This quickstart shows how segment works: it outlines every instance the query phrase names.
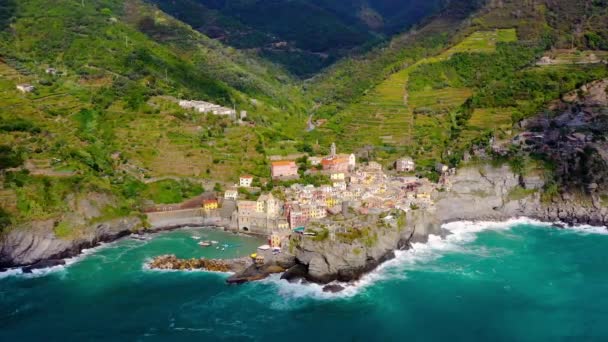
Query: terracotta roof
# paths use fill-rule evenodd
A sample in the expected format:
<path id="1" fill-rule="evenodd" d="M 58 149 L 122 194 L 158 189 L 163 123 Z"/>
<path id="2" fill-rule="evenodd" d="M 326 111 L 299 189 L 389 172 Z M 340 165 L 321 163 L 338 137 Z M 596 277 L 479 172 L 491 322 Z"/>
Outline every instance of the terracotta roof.
<path id="1" fill-rule="evenodd" d="M 248 175 L 241 175 L 240 178 L 252 179 L 253 177 L 254 176 Z"/>
<path id="2" fill-rule="evenodd" d="M 271 163 L 272 166 L 288 166 L 295 165 L 295 162 L 293 161 L 276 161 Z"/>
<path id="3" fill-rule="evenodd" d="M 339 158 L 327 158 L 322 160 L 322 164 L 325 165 L 334 165 L 344 163 L 348 163 L 348 161 L 347 159 L 338 157 Z"/>
<path id="4" fill-rule="evenodd" d="M 203 203 L 204 204 L 211 204 L 219 202 L 215 199 L 206 199 L 208 200 L 204 200 Z"/>

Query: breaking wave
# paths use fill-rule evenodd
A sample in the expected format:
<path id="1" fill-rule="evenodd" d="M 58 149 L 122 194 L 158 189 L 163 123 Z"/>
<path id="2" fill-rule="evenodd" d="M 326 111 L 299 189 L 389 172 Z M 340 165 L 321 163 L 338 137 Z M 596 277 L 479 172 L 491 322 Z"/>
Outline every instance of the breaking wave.
<path id="1" fill-rule="evenodd" d="M 507 231 L 517 226 L 524 225 L 530 225 L 549 228 L 563 225 L 559 223 L 553 224 L 522 217 L 501 222 L 487 221 L 458 221 L 445 224 L 441 226 L 450 233 L 445 238 L 435 235 L 429 235 L 427 243 L 414 243 L 409 250 L 395 251 L 395 258 L 383 263 L 373 271 L 365 275 L 357 281 L 347 283 L 333 282 L 332 285 L 341 285 L 345 290 L 335 293 L 323 292 L 324 285 L 305 283 L 290 283 L 281 279 L 278 275 L 270 277 L 263 281 L 276 287 L 277 291 L 283 298 L 290 299 L 312 298 L 317 299 L 338 299 L 352 297 L 361 293 L 366 288 L 383 281 L 397 279 L 407 279 L 407 272 L 425 267 L 428 263 L 449 253 L 480 253 L 467 248 L 467 245 L 475 241 L 480 232 L 491 230 L 498 231 Z M 608 230 L 604 227 L 584 226 L 576 226 L 563 229 L 586 234 L 608 234 Z"/>

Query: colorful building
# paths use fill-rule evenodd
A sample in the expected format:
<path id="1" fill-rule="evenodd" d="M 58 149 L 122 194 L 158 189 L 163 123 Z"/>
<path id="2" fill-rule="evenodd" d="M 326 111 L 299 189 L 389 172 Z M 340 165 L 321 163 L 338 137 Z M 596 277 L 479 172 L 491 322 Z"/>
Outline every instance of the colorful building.
<path id="1" fill-rule="evenodd" d="M 278 234 L 274 233 L 270 235 L 269 242 L 271 247 L 281 247 L 281 236 Z"/>
<path id="2" fill-rule="evenodd" d="M 210 210 L 217 209 L 219 208 L 219 204 L 217 200 L 218 199 L 205 199 L 207 200 L 203 200 L 203 208 L 206 210 Z"/>
<path id="3" fill-rule="evenodd" d="M 298 167 L 294 161 L 276 161 L 271 163 L 271 172 L 272 178 L 293 178 L 298 177 Z"/>

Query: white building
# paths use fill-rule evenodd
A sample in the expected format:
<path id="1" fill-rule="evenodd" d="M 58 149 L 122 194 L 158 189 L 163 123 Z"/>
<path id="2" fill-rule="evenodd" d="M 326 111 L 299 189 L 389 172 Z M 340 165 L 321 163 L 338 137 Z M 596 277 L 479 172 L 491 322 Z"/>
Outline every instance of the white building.
<path id="1" fill-rule="evenodd" d="M 415 163 L 412 158 L 406 157 L 407 158 L 398 159 L 395 163 L 395 169 L 399 172 L 410 172 L 415 171 Z"/>
<path id="2" fill-rule="evenodd" d="M 210 113 L 216 115 L 222 115 L 236 117 L 236 112 L 234 109 L 228 108 L 215 104 L 203 101 L 179 100 L 179 106 L 185 109 L 193 109 L 201 113 Z"/>
<path id="3" fill-rule="evenodd" d="M 333 173 L 330 175 L 330 179 L 334 181 L 344 181 L 345 179 L 345 174 L 343 173 Z"/>
<path id="4" fill-rule="evenodd" d="M 225 199 L 236 200 L 238 199 L 238 191 L 236 190 L 230 189 L 232 190 L 226 190 L 224 196 Z"/>
<path id="5" fill-rule="evenodd" d="M 244 176 L 240 176 L 239 182 L 239 186 L 242 187 L 251 187 L 252 185 L 253 180 L 253 176 L 247 175 L 242 175 Z"/>
<path id="6" fill-rule="evenodd" d="M 35 89 L 35 87 L 33 85 L 25 83 L 26 84 L 20 84 L 16 86 L 17 90 L 21 91 L 23 93 L 29 93 L 34 91 Z"/>

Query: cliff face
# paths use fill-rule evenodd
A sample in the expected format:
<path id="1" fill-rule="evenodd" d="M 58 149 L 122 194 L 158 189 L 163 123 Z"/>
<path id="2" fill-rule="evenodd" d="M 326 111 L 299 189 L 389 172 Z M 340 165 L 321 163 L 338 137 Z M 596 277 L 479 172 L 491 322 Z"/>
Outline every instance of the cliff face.
<path id="1" fill-rule="evenodd" d="M 102 242 L 112 241 L 129 234 L 135 229 L 141 226 L 141 219 L 132 217 L 112 220 L 94 225 L 83 230 L 83 234 L 77 237 L 62 239 L 57 237 L 54 232 L 54 220 L 32 222 L 26 227 L 17 227 L 6 234 L 0 244 L 0 267 L 10 267 L 35 264 L 44 260 L 61 259 L 77 255 L 84 249 L 93 247 Z"/>
<path id="2" fill-rule="evenodd" d="M 467 167 L 460 169 L 452 179 L 452 187 L 451 192 L 441 193 L 437 199 L 436 204 L 437 219 L 443 222 L 462 220 L 503 220 L 514 217 L 525 216 L 549 222 L 561 221 L 570 224 L 587 224 L 599 226 L 608 226 L 608 208 L 591 197 L 574 195 L 569 193 L 565 193 L 550 202 L 546 203 L 541 200 L 540 191 L 533 191 L 541 188 L 544 184 L 542 178 L 535 176 L 521 178 L 512 172 L 508 166 L 494 167 L 487 165 L 475 167 Z"/>
<path id="3" fill-rule="evenodd" d="M 440 224 L 433 213 L 425 211 L 413 211 L 407 214 L 405 227 L 399 229 L 394 222 L 376 230 L 373 244 L 367 243 L 357 240 L 350 242 L 346 242 L 336 238 L 330 238 L 323 241 L 316 241 L 312 238 L 302 237 L 298 239 L 294 252 L 298 268 L 304 265 L 307 270 L 303 276 L 308 280 L 320 283 L 327 283 L 335 280 L 342 281 L 349 281 L 358 279 L 364 274 L 372 270 L 385 261 L 393 258 L 395 250 L 409 248 L 411 242 L 423 241 L 431 234 L 441 234 Z"/>

